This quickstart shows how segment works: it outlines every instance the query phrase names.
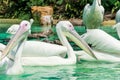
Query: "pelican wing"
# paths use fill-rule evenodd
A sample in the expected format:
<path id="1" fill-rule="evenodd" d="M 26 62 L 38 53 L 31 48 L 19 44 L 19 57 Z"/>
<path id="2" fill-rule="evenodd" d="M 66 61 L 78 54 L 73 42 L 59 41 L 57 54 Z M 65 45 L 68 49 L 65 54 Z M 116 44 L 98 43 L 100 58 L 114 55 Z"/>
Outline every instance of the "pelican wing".
<path id="1" fill-rule="evenodd" d="M 103 52 L 111 54 L 110 53 L 113 55 L 118 56 L 119 55 L 120 57 L 120 41 L 119 41 L 105 32 L 99 29 L 93 29 L 95 30 L 91 30 L 84 34 L 82 36 L 87 43 L 90 44 L 93 49 Z"/>

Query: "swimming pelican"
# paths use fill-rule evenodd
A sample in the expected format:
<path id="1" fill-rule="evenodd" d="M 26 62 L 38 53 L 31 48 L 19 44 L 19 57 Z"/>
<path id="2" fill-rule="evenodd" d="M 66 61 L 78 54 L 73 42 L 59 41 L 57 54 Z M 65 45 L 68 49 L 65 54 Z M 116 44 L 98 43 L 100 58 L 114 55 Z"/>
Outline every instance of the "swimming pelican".
<path id="1" fill-rule="evenodd" d="M 84 6 L 83 17 L 83 24 L 85 24 L 85 26 L 89 29 L 93 29 L 99 27 L 103 20 L 104 10 L 103 6 L 101 4 L 101 0 L 94 0 L 92 5 L 90 7 L 90 4 L 86 4 L 85 8 Z"/>
<path id="2" fill-rule="evenodd" d="M 118 62 L 119 61 L 120 63 L 120 41 L 108 34 L 102 30 L 98 29 L 94 29 L 92 30 L 88 30 L 88 32 L 82 35 L 82 38 L 89 44 L 90 44 L 92 49 L 96 51 L 93 51 L 96 56 L 98 60 L 104 60 L 108 62 Z M 82 58 L 81 56 L 80 58 Z M 88 57 L 87 58 L 88 60 Z"/>
<path id="3" fill-rule="evenodd" d="M 59 38 L 63 45 L 67 47 L 67 56 L 69 57 L 65 58 L 58 56 L 41 57 L 22 57 L 22 61 L 23 65 L 28 66 L 38 66 L 36 65 L 41 66 L 49 66 L 62 65 L 66 65 L 75 64 L 76 62 L 76 56 L 66 37 L 70 38 L 72 41 L 73 41 L 87 53 L 95 58 L 96 58 L 94 54 L 93 52 L 92 54 L 91 48 L 85 43 L 87 42 L 84 42 L 76 32 L 74 29 L 73 25 L 68 21 L 60 21 L 56 26 L 57 33 Z M 49 51 L 48 52 L 49 54 Z"/>
<path id="4" fill-rule="evenodd" d="M 24 44 L 29 33 L 30 27 L 29 25 L 31 24 L 29 22 L 24 20 L 24 22 L 23 20 L 20 24 L 20 26 L 18 30 L 11 40 L 9 42 L 5 48 L 6 49 L 3 49 L 0 53 L 0 69 L 6 73 L 6 74 L 11 75 L 15 75 L 23 73 L 23 69 L 21 63 L 21 56 Z M 11 54 L 13 55 L 12 57 L 7 54 Z M 16 49 L 13 48 L 17 47 L 16 48 Z"/>
<path id="5" fill-rule="evenodd" d="M 30 57 L 44 56 L 48 57 L 49 56 L 61 56 L 65 57 L 67 50 L 68 49 L 64 46 L 53 44 L 48 43 L 39 41 L 29 41 L 27 40 L 23 50 L 23 54 L 24 53 L 22 56 L 26 57 L 25 56 L 27 57 L 28 55 L 29 57 L 32 56 Z M 17 31 L 19 27 L 19 24 L 15 24 L 11 26 L 10 26 L 6 32 L 6 33 L 15 34 Z M 31 26 L 34 21 L 33 19 L 30 19 L 30 22 Z M 49 50 L 49 54 L 48 52 Z"/>
<path id="6" fill-rule="evenodd" d="M 118 10 L 115 17 L 116 23 L 119 23 L 120 21 L 120 10 Z"/>
<path id="7" fill-rule="evenodd" d="M 104 31 L 99 29 L 95 29 L 91 30 L 86 33 L 82 35 L 83 39 L 89 44 L 92 45 L 90 46 L 96 50 L 98 50 L 104 52 L 113 53 L 111 54 L 115 53 L 113 54 L 119 54 L 120 48 L 120 41 L 110 35 Z"/>

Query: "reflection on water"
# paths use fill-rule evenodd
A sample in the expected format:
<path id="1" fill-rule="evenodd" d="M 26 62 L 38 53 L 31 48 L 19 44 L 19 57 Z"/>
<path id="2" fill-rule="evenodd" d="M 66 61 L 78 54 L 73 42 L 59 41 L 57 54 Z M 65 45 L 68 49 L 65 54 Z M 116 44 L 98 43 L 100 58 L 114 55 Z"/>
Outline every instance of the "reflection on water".
<path id="1" fill-rule="evenodd" d="M 3 80 L 120 80 L 120 65 L 119 63 L 115 63 L 99 62 L 88 62 L 82 61 L 80 62 L 75 65 L 66 66 L 62 66 L 46 67 L 24 67 L 25 72 L 24 73 L 24 74 L 16 76 L 11 76 L 3 75 L 5 74 L 0 75 L 0 79 Z"/>

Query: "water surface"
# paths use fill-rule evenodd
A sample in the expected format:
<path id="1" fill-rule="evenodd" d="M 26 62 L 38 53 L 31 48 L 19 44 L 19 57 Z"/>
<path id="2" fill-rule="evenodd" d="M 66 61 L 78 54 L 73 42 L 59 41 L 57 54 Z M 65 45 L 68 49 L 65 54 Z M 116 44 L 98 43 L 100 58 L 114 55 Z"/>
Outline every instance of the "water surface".
<path id="1" fill-rule="evenodd" d="M 61 66 L 47 67 L 43 66 L 39 67 L 35 66 L 37 67 L 24 67 L 24 71 L 26 71 L 22 74 L 17 76 L 10 76 L 3 74 L 0 75 L 0 80 L 120 80 L 120 65 L 119 63 L 115 63 L 99 62 L 90 62 L 82 61 L 74 65 L 65 66 Z"/>

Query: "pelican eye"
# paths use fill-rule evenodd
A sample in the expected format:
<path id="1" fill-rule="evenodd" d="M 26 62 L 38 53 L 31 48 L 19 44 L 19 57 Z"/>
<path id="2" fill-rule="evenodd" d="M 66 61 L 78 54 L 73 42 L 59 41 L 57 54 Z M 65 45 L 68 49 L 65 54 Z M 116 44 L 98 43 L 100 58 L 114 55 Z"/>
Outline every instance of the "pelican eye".
<path id="1" fill-rule="evenodd" d="M 74 30 L 74 27 L 71 25 L 69 25 L 70 30 Z"/>
<path id="2" fill-rule="evenodd" d="M 69 27 L 72 27 L 70 24 Z"/>
<path id="3" fill-rule="evenodd" d="M 26 27 L 28 24 L 25 24 Z"/>

